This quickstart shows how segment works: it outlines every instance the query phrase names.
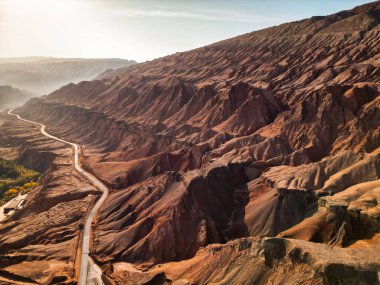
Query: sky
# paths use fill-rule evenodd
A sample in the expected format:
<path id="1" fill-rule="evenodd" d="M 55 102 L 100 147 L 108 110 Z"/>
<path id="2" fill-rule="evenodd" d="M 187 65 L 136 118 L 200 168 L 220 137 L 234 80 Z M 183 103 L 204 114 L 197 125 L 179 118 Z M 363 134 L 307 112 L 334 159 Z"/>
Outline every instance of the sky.
<path id="1" fill-rule="evenodd" d="M 199 47 L 228 38 L 263 28 L 309 17 L 327 15 L 369 2 L 357 0 L 195 0 L 0 0 L 0 57 L 50 56 L 59 57 L 108 58 L 122 58 L 136 60 L 140 62 Z"/>

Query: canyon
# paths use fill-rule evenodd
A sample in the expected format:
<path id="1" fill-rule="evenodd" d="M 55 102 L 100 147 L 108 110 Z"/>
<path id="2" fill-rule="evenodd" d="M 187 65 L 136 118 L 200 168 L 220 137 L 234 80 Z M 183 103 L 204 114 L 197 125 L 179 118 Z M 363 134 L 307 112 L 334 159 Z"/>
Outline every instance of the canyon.
<path id="1" fill-rule="evenodd" d="M 80 166 L 102 181 L 110 192 L 93 221 L 90 248 L 92 258 L 101 268 L 105 279 L 114 284 L 379 284 L 380 256 L 380 1 L 328 16 L 314 17 L 246 34 L 201 48 L 102 73 L 93 80 L 67 85 L 46 96 L 32 99 L 14 112 L 27 119 L 42 123 L 52 135 L 80 145 Z M 0 121 L 0 156 L 23 164 L 44 174 L 40 186 L 29 194 L 25 207 L 0 224 L 0 282 L 18 284 L 74 284 L 78 279 L 81 223 L 102 193 L 73 169 L 72 150 L 66 145 L 42 136 L 37 127 L 2 113 Z"/>

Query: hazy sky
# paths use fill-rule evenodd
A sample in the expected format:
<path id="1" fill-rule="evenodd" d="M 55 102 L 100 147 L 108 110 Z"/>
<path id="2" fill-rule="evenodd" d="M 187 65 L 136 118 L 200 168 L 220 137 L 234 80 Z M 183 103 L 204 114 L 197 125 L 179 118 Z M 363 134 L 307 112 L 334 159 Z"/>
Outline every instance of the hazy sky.
<path id="1" fill-rule="evenodd" d="M 350 0 L 190 0 L 49 0 L 0 0 L 0 57 L 41 56 L 70 57 L 118 57 L 142 61 L 201 46 L 244 33 L 285 22 L 317 15 L 325 15 L 366 3 L 370 1 Z"/>

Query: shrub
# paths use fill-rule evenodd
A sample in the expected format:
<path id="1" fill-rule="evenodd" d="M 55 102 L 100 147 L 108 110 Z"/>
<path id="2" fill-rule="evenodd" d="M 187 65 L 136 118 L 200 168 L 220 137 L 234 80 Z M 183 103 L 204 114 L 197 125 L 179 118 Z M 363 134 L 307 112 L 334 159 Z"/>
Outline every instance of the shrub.
<path id="1" fill-rule="evenodd" d="M 25 194 L 29 192 L 38 185 L 38 183 L 40 176 L 38 172 L 28 169 L 21 165 L 20 165 L 13 161 L 8 161 L 0 158 L 0 205 L 1 205 L 18 195 L 18 193 Z M 14 191 L 17 191 L 16 195 Z"/>
<path id="2" fill-rule="evenodd" d="M 19 192 L 17 189 L 11 188 L 7 190 L 3 195 L 3 199 L 7 200 L 8 201 L 18 196 Z"/>

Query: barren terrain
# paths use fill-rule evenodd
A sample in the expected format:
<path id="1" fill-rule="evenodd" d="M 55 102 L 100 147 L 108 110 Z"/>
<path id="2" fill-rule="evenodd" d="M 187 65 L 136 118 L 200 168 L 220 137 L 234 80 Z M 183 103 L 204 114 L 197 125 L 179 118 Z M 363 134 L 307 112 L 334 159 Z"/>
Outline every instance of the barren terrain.
<path id="1" fill-rule="evenodd" d="M 107 184 L 111 193 L 97 216 L 91 245 L 93 257 L 111 282 L 124 284 L 377 284 L 380 267 L 380 18 L 380 2 L 373 3 L 325 17 L 315 17 L 247 34 L 205 47 L 105 73 L 95 80 L 66 86 L 43 98 L 33 99 L 15 111 L 26 118 L 46 124 L 54 135 L 82 144 L 82 166 Z M 30 202 L 18 215 L 21 219 L 0 224 L 0 257 L 8 263 L 1 262 L 0 276 L 7 278 L 26 278 L 34 282 L 48 282 L 55 271 L 68 284 L 72 252 L 59 250 L 77 240 L 79 223 L 95 191 L 76 175 L 68 164 L 68 149 L 31 134 L 24 125 L 3 115 L 0 128 L 10 140 L 0 139 L 2 147 L 11 141 L 18 142 L 3 149 L 5 154 L 47 170 L 44 184 L 30 198 Z M 25 272 L 25 262 L 33 263 Z M 48 159 L 35 159 L 42 155 Z"/>

